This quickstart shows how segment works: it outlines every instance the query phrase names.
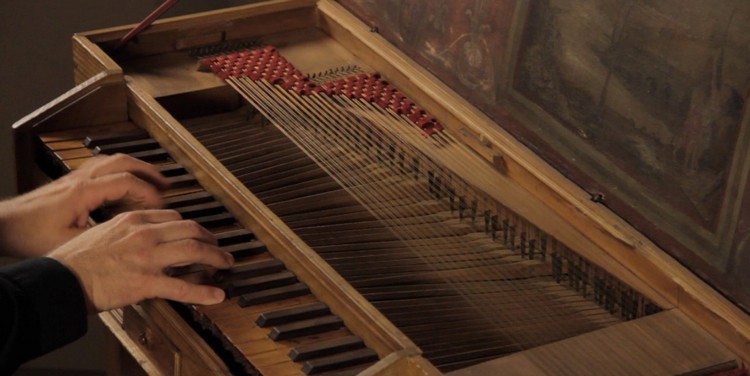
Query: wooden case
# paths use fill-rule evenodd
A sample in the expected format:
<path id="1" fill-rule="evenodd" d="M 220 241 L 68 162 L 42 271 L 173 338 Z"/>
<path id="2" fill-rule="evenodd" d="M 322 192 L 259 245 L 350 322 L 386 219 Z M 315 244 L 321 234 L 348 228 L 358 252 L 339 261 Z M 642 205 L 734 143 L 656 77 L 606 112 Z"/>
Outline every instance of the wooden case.
<path id="1" fill-rule="evenodd" d="M 307 73 L 337 67 L 355 65 L 377 71 L 445 125 L 491 167 L 491 174 L 481 178 L 489 194 L 578 253 L 634 288 L 665 309 L 678 309 L 742 359 L 750 359 L 750 322 L 748 315 L 605 206 L 591 200 L 590 194 L 555 169 L 501 126 L 403 53 L 337 3 L 326 0 L 278 0 L 257 4 L 158 21 L 119 51 L 110 49 L 131 27 L 127 26 L 76 34 L 72 39 L 77 88 L 14 124 L 20 188 L 23 192 L 39 184 L 34 159 L 33 135 L 38 132 L 130 121 L 147 130 L 246 226 L 265 238 L 272 253 L 309 284 L 312 291 L 325 300 L 381 357 L 381 361 L 364 374 L 429 374 L 438 372 L 419 355 L 420 350 L 353 289 L 252 195 L 180 125 L 180 117 L 207 114 L 237 105 L 236 95 L 228 94 L 223 80 L 198 70 L 198 62 L 187 53 L 206 46 L 252 40 L 274 45 L 299 69 Z M 102 319 L 150 374 L 193 374 L 186 356 L 202 364 L 198 369 L 227 372 L 215 355 L 169 306 L 160 300 L 101 314 Z"/>

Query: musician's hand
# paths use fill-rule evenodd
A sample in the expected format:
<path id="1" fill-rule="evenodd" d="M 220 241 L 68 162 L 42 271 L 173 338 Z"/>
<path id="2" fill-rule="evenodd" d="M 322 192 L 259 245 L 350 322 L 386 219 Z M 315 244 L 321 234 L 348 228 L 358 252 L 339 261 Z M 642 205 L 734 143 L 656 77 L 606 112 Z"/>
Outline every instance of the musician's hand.
<path id="1" fill-rule="evenodd" d="M 221 302 L 224 298 L 224 292 L 219 288 L 194 284 L 165 275 L 164 269 L 170 266 L 198 263 L 220 268 L 228 268 L 232 263 L 232 255 L 219 250 L 214 236 L 195 222 L 181 219 L 177 212 L 170 210 L 148 210 L 123 213 L 104 223 L 97 225 L 50 253 L 49 257 L 57 259 L 77 274 L 93 310 L 100 311 L 119 307 L 156 297 L 197 304 L 211 304 Z"/>
<path id="2" fill-rule="evenodd" d="M 154 166 L 124 155 L 116 155 L 94 158 L 66 176 L 19 197 L 0 203 L 0 252 L 8 256 L 25 257 L 42 256 L 85 230 L 90 212 L 106 203 L 119 200 L 127 200 L 132 208 L 159 208 L 163 205 L 157 188 L 164 188 L 167 184 L 166 180 Z"/>

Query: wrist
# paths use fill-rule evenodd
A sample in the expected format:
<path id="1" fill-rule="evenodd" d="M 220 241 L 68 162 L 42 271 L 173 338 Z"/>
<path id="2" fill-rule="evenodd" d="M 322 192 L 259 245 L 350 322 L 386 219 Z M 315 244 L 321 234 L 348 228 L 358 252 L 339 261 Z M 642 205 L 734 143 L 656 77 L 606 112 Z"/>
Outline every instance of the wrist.
<path id="1" fill-rule="evenodd" d="M 99 312 L 93 302 L 93 284 L 91 281 L 91 276 L 82 271 L 83 267 L 76 265 L 75 260 L 70 260 L 64 255 L 60 255 L 55 252 L 52 252 L 46 257 L 54 260 L 69 270 L 72 275 L 77 279 L 80 288 L 85 301 L 87 312 L 92 313 L 96 313 Z"/>

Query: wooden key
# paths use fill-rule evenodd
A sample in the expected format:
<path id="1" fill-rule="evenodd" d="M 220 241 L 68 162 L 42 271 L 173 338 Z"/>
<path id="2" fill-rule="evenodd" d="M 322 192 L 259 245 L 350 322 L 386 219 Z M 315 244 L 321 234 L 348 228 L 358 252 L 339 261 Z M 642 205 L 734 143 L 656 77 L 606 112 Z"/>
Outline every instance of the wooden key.
<path id="1" fill-rule="evenodd" d="M 310 293 L 309 288 L 303 283 L 297 283 L 292 285 L 276 288 L 269 289 L 240 296 L 238 303 L 241 307 L 245 307 L 253 305 L 272 302 L 306 295 Z"/>
<path id="2" fill-rule="evenodd" d="M 364 343 L 361 338 L 354 336 L 345 336 L 347 337 L 342 337 L 295 347 L 290 350 L 289 356 L 294 361 L 302 361 L 320 357 L 328 356 L 346 351 L 359 349 L 365 347 Z"/>
<path id="3" fill-rule="evenodd" d="M 192 218 L 195 221 L 204 227 L 208 228 L 228 225 L 232 224 L 236 222 L 233 216 L 229 213 L 222 213 L 220 214 L 210 215 Z"/>
<path id="4" fill-rule="evenodd" d="M 167 208 L 175 208 L 183 206 L 191 205 L 208 202 L 214 200 L 214 198 L 212 194 L 206 191 L 197 192 L 186 194 L 169 197 L 164 199 L 164 203 Z"/>
<path id="5" fill-rule="evenodd" d="M 131 153 L 129 155 L 134 158 L 149 162 L 164 160 L 168 160 L 169 156 L 167 152 L 162 148 L 157 149 L 142 151 Z"/>
<path id="6" fill-rule="evenodd" d="M 167 177 L 186 175 L 188 174 L 184 167 L 178 163 L 169 163 L 156 166 L 161 174 Z"/>
<path id="7" fill-rule="evenodd" d="M 184 206 L 175 209 L 181 214 L 184 219 L 189 219 L 211 215 L 217 214 L 226 211 L 223 205 L 218 202 L 214 201 L 210 202 Z"/>
<path id="8" fill-rule="evenodd" d="M 89 158 L 93 156 L 92 151 L 86 148 L 81 147 L 81 148 L 62 150 L 54 152 L 55 157 L 65 163 L 77 159 L 83 162 L 87 161 Z"/>
<path id="9" fill-rule="evenodd" d="M 144 139 L 149 137 L 147 133 L 143 131 L 136 131 L 133 132 L 115 135 L 90 135 L 85 137 L 84 144 L 85 146 L 92 149 L 98 146 L 103 145 Z"/>
<path id="10" fill-rule="evenodd" d="M 339 369 L 364 363 L 376 361 L 378 358 L 377 353 L 370 349 L 366 348 L 347 352 L 330 356 L 314 359 L 305 362 L 303 368 L 303 372 L 309 375 L 327 371 Z"/>
<path id="11" fill-rule="evenodd" d="M 267 289 L 291 285 L 297 282 L 296 276 L 292 273 L 288 271 L 281 271 L 281 272 L 259 276 L 232 282 L 225 288 L 228 297 L 235 297 L 244 294 L 261 291 Z"/>
<path id="12" fill-rule="evenodd" d="M 196 186 L 198 183 L 194 176 L 187 174 L 183 174 L 185 175 L 173 176 L 167 177 L 167 181 L 169 182 L 169 188 L 179 188 L 183 187 Z"/>
<path id="13" fill-rule="evenodd" d="M 280 272 L 280 271 L 284 270 L 284 264 L 280 261 L 276 259 L 266 259 L 232 267 L 229 269 L 217 271 L 212 277 L 214 281 L 218 283 L 257 276 Z M 222 250 L 227 251 L 223 247 Z"/>
<path id="14" fill-rule="evenodd" d="M 149 138 L 145 139 L 106 144 L 101 144 L 94 147 L 93 150 L 95 155 L 102 154 L 129 153 L 155 149 L 160 147 L 156 140 Z"/>
<path id="15" fill-rule="evenodd" d="M 274 340 L 285 340 L 305 336 L 317 334 L 329 331 L 337 330 L 343 326 L 343 322 L 337 315 L 328 315 L 324 316 L 280 325 L 273 327 L 269 337 Z"/>
<path id="16" fill-rule="evenodd" d="M 255 237 L 253 233 L 245 229 L 237 229 L 235 230 L 227 231 L 219 233 L 215 235 L 220 247 L 226 246 L 239 243 L 244 242 L 255 240 Z"/>
<path id="17" fill-rule="evenodd" d="M 247 257 L 254 255 L 260 254 L 267 251 L 267 247 L 262 241 L 256 240 L 255 241 L 245 242 L 230 245 L 222 247 L 220 249 L 226 252 L 232 253 L 235 259 L 239 259 Z"/>
<path id="18" fill-rule="evenodd" d="M 262 313 L 255 322 L 261 327 L 266 327 L 285 324 L 291 322 L 313 318 L 329 314 L 330 310 L 323 302 L 316 302 L 314 303 L 271 311 Z"/>

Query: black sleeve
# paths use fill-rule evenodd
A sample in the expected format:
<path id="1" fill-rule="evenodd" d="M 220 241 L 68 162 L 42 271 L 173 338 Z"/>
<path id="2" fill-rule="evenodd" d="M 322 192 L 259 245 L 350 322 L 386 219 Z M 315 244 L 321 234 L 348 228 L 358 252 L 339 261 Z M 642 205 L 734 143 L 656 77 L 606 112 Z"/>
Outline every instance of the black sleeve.
<path id="1" fill-rule="evenodd" d="M 27 361 L 67 344 L 83 336 L 87 329 L 87 312 L 84 294 L 77 278 L 69 269 L 54 259 L 44 257 L 19 262 L 8 266 L 0 267 L 0 375 L 10 374 L 19 366 Z"/>

